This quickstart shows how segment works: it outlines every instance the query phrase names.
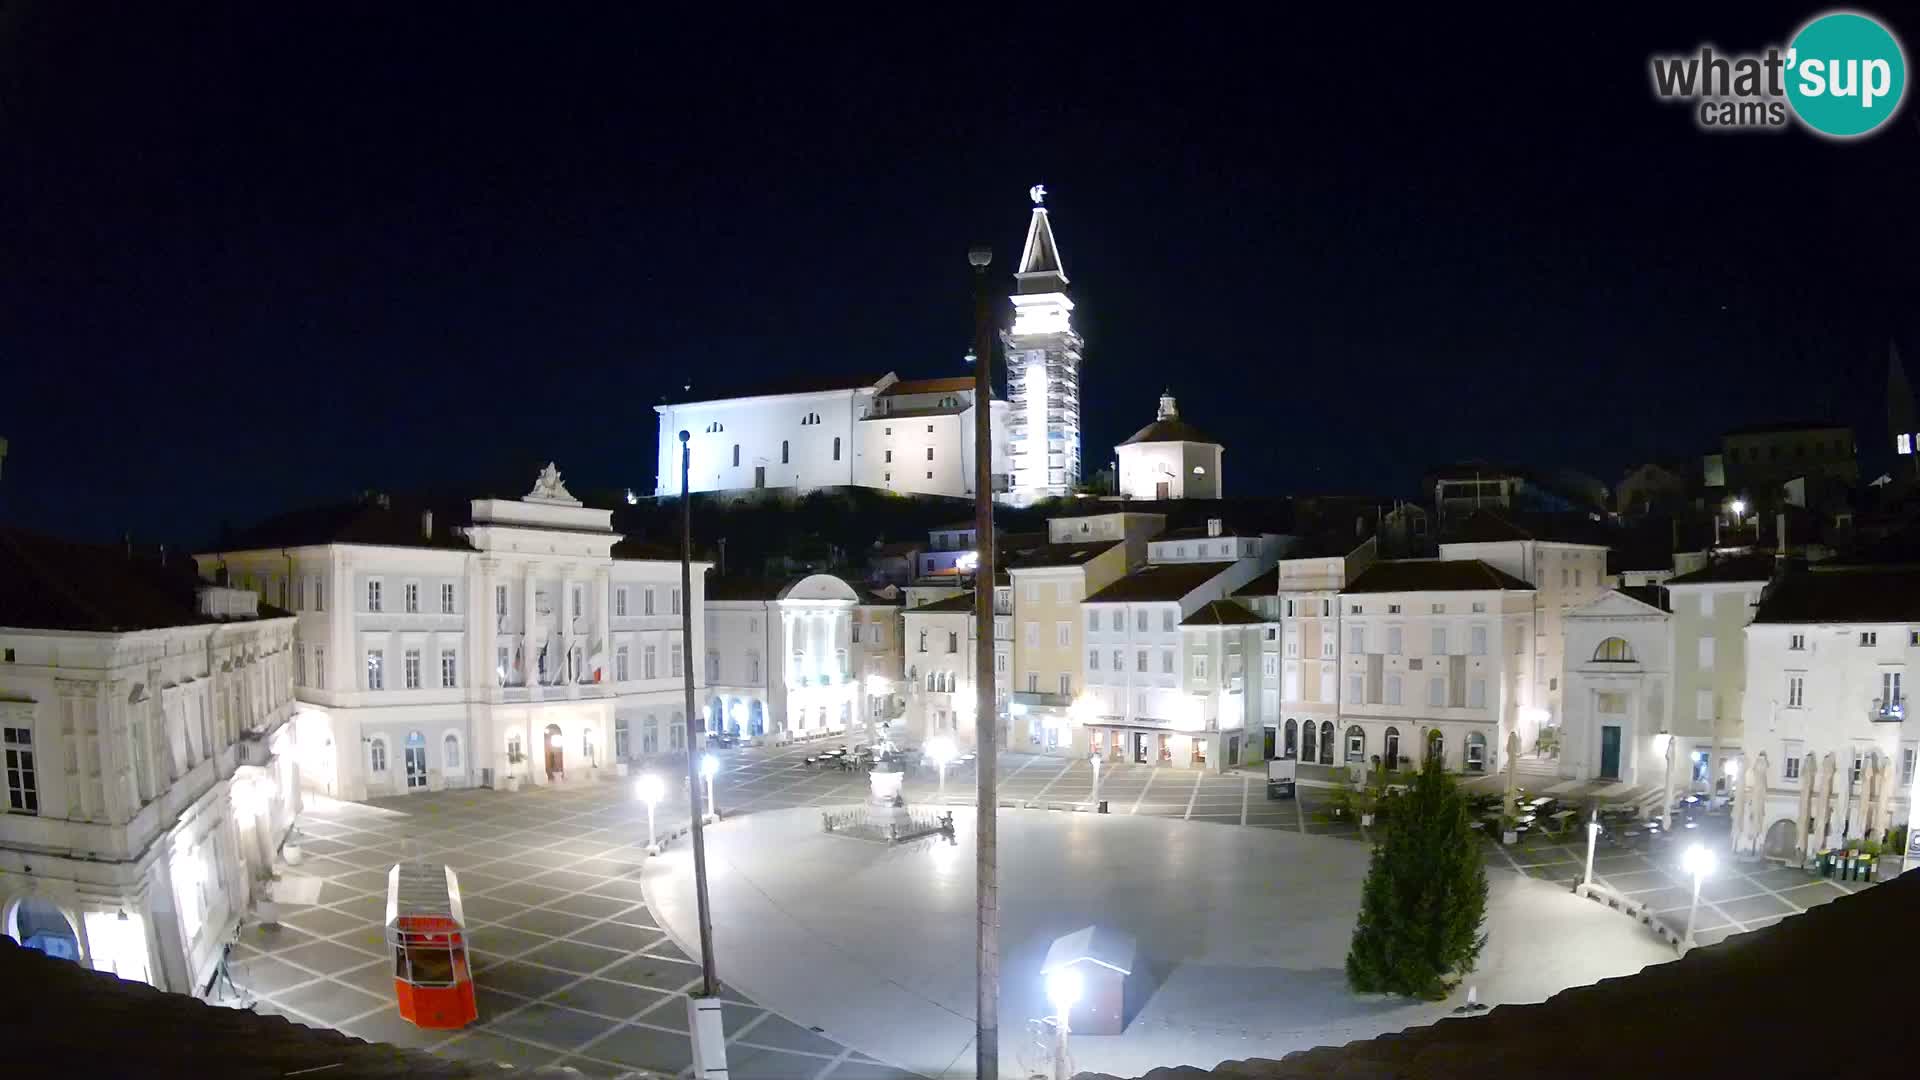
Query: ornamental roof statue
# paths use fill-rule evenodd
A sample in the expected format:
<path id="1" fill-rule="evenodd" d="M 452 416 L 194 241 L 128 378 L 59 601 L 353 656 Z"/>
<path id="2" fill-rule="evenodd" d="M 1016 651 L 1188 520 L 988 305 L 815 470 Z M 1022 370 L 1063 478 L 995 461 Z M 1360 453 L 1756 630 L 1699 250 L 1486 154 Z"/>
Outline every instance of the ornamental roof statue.
<path id="1" fill-rule="evenodd" d="M 564 503 L 572 505 L 581 505 L 579 501 L 568 492 L 562 480 L 561 473 L 553 462 L 549 462 L 539 474 L 532 489 L 524 499 L 530 501 Z"/>

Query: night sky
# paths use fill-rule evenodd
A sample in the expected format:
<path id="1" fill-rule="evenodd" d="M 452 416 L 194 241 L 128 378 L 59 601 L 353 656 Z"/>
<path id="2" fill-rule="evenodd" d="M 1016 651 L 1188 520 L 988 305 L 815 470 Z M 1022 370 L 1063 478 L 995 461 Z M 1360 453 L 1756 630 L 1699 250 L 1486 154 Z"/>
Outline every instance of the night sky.
<path id="1" fill-rule="evenodd" d="M 6 520 L 78 537 L 202 542 L 220 526 L 370 490 L 461 489 L 557 461 L 575 486 L 652 487 L 656 402 L 685 382 L 712 391 L 810 372 L 960 375 L 971 328 L 966 247 L 984 239 L 1010 276 L 1035 182 L 1045 182 L 1085 336 L 1086 472 L 1100 467 L 1171 386 L 1186 417 L 1226 443 L 1229 493 L 1358 492 L 1412 496 L 1425 466 L 1473 457 L 1585 469 L 1611 485 L 1634 462 L 1706 451 L 1726 426 L 1831 414 L 1856 425 L 1868 469 L 1883 468 L 1885 347 L 1892 338 L 1919 360 L 1920 110 L 1913 101 L 1876 137 L 1841 145 L 1800 132 L 1711 136 L 1650 93 L 1647 54 L 1782 43 L 1816 6 L 1543 10 L 1476 23 L 1456 7 L 1422 25 L 1368 5 L 1254 21 L 1128 21 L 1120 7 L 1053 19 L 1027 7 L 942 8 L 940 24 L 814 16 L 675 26 L 647 7 L 354 5 L 150 6 L 150 12 L 48 2 L 0 9 L 0 434 L 11 441 L 0 488 Z M 1878 5 L 1888 19 L 1916 59 L 1920 22 Z"/>

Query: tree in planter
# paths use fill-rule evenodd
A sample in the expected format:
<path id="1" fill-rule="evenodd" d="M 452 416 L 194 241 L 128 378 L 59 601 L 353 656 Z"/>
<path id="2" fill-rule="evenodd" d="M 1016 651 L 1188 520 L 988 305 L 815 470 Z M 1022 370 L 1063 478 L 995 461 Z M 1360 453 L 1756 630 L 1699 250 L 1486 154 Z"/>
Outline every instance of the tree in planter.
<path id="1" fill-rule="evenodd" d="M 1470 827 L 1466 800 L 1435 759 L 1429 759 L 1403 795 L 1391 800 L 1374 843 L 1358 920 L 1345 964 L 1349 987 L 1357 992 L 1388 993 L 1438 1000 L 1472 967 L 1487 940 L 1481 929 L 1485 918 L 1488 889 L 1475 833 Z"/>

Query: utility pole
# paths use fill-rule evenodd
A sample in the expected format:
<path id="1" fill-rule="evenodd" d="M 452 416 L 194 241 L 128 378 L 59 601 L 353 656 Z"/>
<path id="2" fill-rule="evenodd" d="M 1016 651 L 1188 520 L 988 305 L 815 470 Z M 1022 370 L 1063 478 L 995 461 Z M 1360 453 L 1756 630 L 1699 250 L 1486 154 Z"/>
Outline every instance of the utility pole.
<path id="1" fill-rule="evenodd" d="M 978 560 L 975 576 L 976 655 L 975 704 L 977 769 L 976 864 L 977 922 L 976 989 L 976 1075 L 979 1080 L 998 1080 L 999 1054 L 998 992 L 1000 983 L 997 866 L 997 745 L 998 723 L 994 670 L 995 628 L 994 595 L 996 546 L 993 519 L 991 410 L 993 337 L 992 308 L 987 271 L 993 253 L 987 246 L 974 246 L 968 256 L 974 275 L 975 329 L 975 501 Z"/>
<path id="2" fill-rule="evenodd" d="M 694 1077 L 704 1080 L 725 1080 L 728 1075 L 722 1017 L 715 966 L 703 823 L 702 786 L 699 770 L 700 724 L 695 702 L 691 574 L 691 509 L 689 489 L 690 433 L 684 429 L 678 433 L 681 446 L 681 624 L 685 661 L 682 665 L 686 724 L 687 770 L 703 984 L 701 996 L 689 998 L 689 1023 L 695 1063 Z"/>

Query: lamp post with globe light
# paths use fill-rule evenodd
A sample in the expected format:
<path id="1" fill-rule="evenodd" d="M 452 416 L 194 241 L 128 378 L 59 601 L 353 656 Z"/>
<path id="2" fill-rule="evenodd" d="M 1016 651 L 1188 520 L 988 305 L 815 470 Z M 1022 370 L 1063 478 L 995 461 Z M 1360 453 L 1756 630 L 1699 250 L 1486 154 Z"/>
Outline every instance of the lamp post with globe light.
<path id="1" fill-rule="evenodd" d="M 1692 900 L 1689 909 L 1684 936 L 1684 943 L 1689 949 L 1695 944 L 1694 929 L 1702 884 L 1705 877 L 1710 875 L 1715 866 L 1715 858 L 1711 851 L 1698 843 L 1689 847 L 1683 855 L 1682 866 L 1693 878 Z"/>
<path id="2" fill-rule="evenodd" d="M 1048 973 L 1045 977 L 1047 997 L 1056 1011 L 1056 1036 L 1054 1066 L 1054 1080 L 1067 1080 L 1071 1074 L 1068 1052 L 1069 1020 L 1072 1007 L 1079 999 L 1083 987 L 1080 973 L 1072 968 L 1061 968 Z"/>
<path id="3" fill-rule="evenodd" d="M 934 762 L 938 770 L 939 780 L 937 800 L 945 802 L 945 782 L 946 768 L 957 756 L 957 747 L 952 737 L 941 735 L 928 740 L 925 747 L 926 756 Z"/>
<path id="4" fill-rule="evenodd" d="M 646 804 L 649 824 L 647 854 L 656 855 L 660 853 L 655 824 L 655 815 L 658 802 L 665 796 L 665 784 L 657 774 L 647 773 L 635 780 L 634 789 L 636 796 Z"/>

